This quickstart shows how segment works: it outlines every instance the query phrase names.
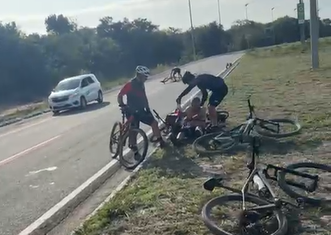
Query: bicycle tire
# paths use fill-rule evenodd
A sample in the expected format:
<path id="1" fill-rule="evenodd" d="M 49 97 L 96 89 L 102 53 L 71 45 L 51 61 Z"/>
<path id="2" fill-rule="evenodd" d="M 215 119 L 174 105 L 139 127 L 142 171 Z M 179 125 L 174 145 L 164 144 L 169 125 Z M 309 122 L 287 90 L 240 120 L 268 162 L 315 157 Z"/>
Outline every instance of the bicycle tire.
<path id="1" fill-rule="evenodd" d="M 113 144 L 112 146 L 113 140 L 114 138 L 113 137 L 115 133 L 117 127 L 119 126 L 119 129 L 121 132 L 122 128 L 122 123 L 120 122 L 115 122 L 111 130 L 110 138 L 109 143 L 109 150 L 112 156 L 110 157 L 114 159 L 118 157 L 120 149 L 120 148 L 119 144 L 120 140 L 117 140 L 116 148 L 115 152 L 112 148 Z M 122 133 L 119 133 L 121 138 Z"/>
<path id="2" fill-rule="evenodd" d="M 148 138 L 146 134 L 142 129 L 134 128 L 126 132 L 123 136 L 120 143 L 120 147 L 119 160 L 120 164 L 128 170 L 131 170 L 135 168 L 142 162 L 145 160 L 147 154 L 149 142 L 148 143 Z M 136 133 L 141 135 L 143 139 L 143 148 L 144 148 L 143 152 L 140 157 L 139 161 L 137 161 L 133 164 L 131 164 L 124 158 L 123 151 L 124 144 L 129 136 L 130 132 L 131 134 L 132 132 L 136 132 Z"/>
<path id="3" fill-rule="evenodd" d="M 291 119 L 283 118 L 277 118 L 273 119 L 268 119 L 264 121 L 268 122 L 281 123 L 286 123 L 291 124 L 297 128 L 293 131 L 286 133 L 273 133 L 267 130 L 261 126 L 261 123 L 258 124 L 255 129 L 257 133 L 263 136 L 277 138 L 283 138 L 292 136 L 296 135 L 300 132 L 302 128 L 301 124 L 297 121 Z"/>
<path id="4" fill-rule="evenodd" d="M 210 217 L 211 212 L 213 207 L 224 204 L 225 202 L 232 201 L 240 201 L 242 204 L 242 195 L 238 194 L 228 194 L 230 195 L 225 195 L 214 198 L 210 200 L 203 206 L 201 214 L 202 218 L 203 221 L 206 227 L 215 235 L 232 235 L 232 234 L 225 231 L 220 228 L 214 223 Z M 273 233 L 269 235 L 284 235 L 287 233 L 288 229 L 288 222 L 286 218 L 283 214 L 280 209 L 276 209 L 275 208 L 274 213 L 276 216 L 278 223 L 278 230 Z M 245 195 L 245 201 L 247 202 L 251 202 L 261 206 L 262 205 L 266 205 L 270 204 L 270 203 L 260 198 L 253 196 L 249 195 Z"/>
<path id="5" fill-rule="evenodd" d="M 286 176 L 287 172 L 284 171 L 280 171 L 278 175 L 278 184 L 279 186 L 286 194 L 295 199 L 301 198 L 306 203 L 316 206 L 320 206 L 324 204 L 331 203 L 331 199 L 326 199 L 322 198 L 320 199 L 316 199 L 302 195 L 298 193 L 291 189 L 291 185 L 290 187 L 286 182 L 285 174 Z M 331 172 L 331 166 L 323 164 L 310 162 L 299 162 L 301 163 L 296 163 L 286 166 L 286 169 L 295 170 L 298 168 L 308 168 L 321 169 L 326 171 Z"/>
<path id="6" fill-rule="evenodd" d="M 221 153 L 225 151 L 229 150 L 236 146 L 237 144 L 236 140 L 229 136 L 222 137 L 223 140 L 221 141 L 228 142 L 228 144 L 227 144 L 219 150 L 201 150 L 203 149 L 199 148 L 199 144 L 209 139 L 211 140 L 215 137 L 223 133 L 217 132 L 219 133 L 217 133 L 212 133 L 204 135 L 198 138 L 193 142 L 192 146 L 194 150 L 196 153 L 205 154 L 212 154 Z M 224 132 L 225 136 L 227 133 Z M 220 141 L 219 139 L 218 141 Z"/>

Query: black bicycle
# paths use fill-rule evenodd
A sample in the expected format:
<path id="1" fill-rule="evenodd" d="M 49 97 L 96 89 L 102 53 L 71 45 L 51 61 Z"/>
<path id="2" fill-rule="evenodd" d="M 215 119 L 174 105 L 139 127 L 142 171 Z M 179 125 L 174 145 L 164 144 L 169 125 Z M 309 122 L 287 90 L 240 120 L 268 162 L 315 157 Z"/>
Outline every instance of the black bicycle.
<path id="1" fill-rule="evenodd" d="M 260 141 L 257 137 L 252 137 L 251 145 L 251 161 L 247 166 L 249 170 L 249 174 L 241 190 L 224 185 L 222 178 L 211 178 L 204 183 L 204 188 L 209 191 L 213 191 L 215 187 L 220 187 L 236 193 L 234 194 L 224 195 L 212 199 L 205 204 L 202 209 L 202 218 L 205 224 L 212 233 L 216 235 L 248 234 L 253 235 L 261 235 L 265 234 L 276 235 L 285 235 L 288 230 L 288 222 L 281 210 L 284 206 L 303 207 L 305 203 L 317 206 L 330 205 L 331 199 L 310 197 L 305 194 L 300 194 L 293 189 L 300 189 L 309 192 L 314 192 L 319 186 L 320 179 L 319 175 L 313 175 L 297 171 L 301 168 L 319 169 L 325 171 L 330 174 L 331 170 L 331 166 L 317 163 L 306 162 L 292 164 L 284 168 L 269 164 L 264 168 L 257 167 L 258 161 Z M 220 206 L 230 202 L 238 202 L 242 205 L 239 211 L 228 225 L 225 221 L 231 214 L 236 212 L 234 208 L 227 209 L 219 209 L 226 214 L 222 217 L 222 225 L 218 226 L 212 219 L 212 211 L 216 206 Z M 296 200 L 296 204 L 277 198 L 268 180 L 277 181 L 280 188 L 288 195 Z M 258 196 L 249 192 L 250 183 L 257 185 L 259 190 Z M 285 179 L 286 175 L 301 177 L 304 182 L 300 182 L 300 180 L 293 180 Z M 331 189 L 326 186 L 327 193 L 331 194 Z M 248 207 L 248 203 L 256 204 L 257 206 Z M 273 170 L 273 174 L 268 173 Z M 265 224 L 261 223 L 266 220 Z"/>
<path id="2" fill-rule="evenodd" d="M 285 118 L 275 118 L 266 120 L 257 117 L 254 110 L 254 106 L 252 106 L 249 97 L 246 103 L 248 103 L 249 113 L 247 118 L 245 122 L 234 128 L 228 131 L 217 132 L 208 134 L 200 137 L 193 142 L 193 149 L 198 153 L 208 154 L 215 153 L 220 153 L 235 147 L 239 144 L 246 143 L 246 139 L 249 139 L 253 131 L 262 136 L 277 138 L 282 138 L 291 136 L 295 135 L 299 133 L 302 127 L 297 121 Z M 290 124 L 289 132 L 281 132 L 281 127 L 284 124 Z"/>

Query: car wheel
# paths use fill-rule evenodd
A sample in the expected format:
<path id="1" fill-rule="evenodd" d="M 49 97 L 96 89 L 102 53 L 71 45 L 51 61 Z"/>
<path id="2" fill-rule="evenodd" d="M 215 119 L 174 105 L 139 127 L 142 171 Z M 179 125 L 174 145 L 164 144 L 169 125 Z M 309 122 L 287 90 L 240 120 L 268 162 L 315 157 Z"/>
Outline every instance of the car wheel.
<path id="1" fill-rule="evenodd" d="M 61 112 L 59 111 L 51 111 L 53 112 L 53 116 L 55 116 L 59 114 Z"/>
<path id="2" fill-rule="evenodd" d="M 86 101 L 85 97 L 82 96 L 80 99 L 80 109 L 85 109 L 87 105 L 87 101 Z"/>
<path id="3" fill-rule="evenodd" d="M 100 90 L 98 93 L 98 97 L 97 101 L 99 104 L 103 103 L 103 94 Z"/>

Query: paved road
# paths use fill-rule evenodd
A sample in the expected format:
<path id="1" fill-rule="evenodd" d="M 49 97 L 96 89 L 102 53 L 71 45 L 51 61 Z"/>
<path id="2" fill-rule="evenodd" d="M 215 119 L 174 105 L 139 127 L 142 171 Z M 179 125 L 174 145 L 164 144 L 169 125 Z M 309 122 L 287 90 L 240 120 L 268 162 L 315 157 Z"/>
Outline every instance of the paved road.
<path id="1" fill-rule="evenodd" d="M 0 235 L 7 235 L 17 234 L 85 181 L 110 161 L 108 150 L 108 138 L 110 129 L 114 121 L 118 120 L 120 116 L 116 102 L 117 91 L 105 95 L 105 105 L 91 105 L 85 112 L 69 112 L 57 117 L 46 115 L 21 124 L 17 124 L 0 129 L 0 147 L 1 151 L 0 162 Z M 176 83 L 164 85 L 160 83 L 160 79 L 154 79 L 145 84 L 151 106 L 159 111 L 162 116 L 175 108 L 175 98 L 183 90 L 184 84 Z M 213 57 L 187 66 L 192 72 L 208 72 L 216 74 L 225 68 L 226 62 L 235 60 L 240 54 Z M 145 131 L 148 128 L 144 126 Z"/>

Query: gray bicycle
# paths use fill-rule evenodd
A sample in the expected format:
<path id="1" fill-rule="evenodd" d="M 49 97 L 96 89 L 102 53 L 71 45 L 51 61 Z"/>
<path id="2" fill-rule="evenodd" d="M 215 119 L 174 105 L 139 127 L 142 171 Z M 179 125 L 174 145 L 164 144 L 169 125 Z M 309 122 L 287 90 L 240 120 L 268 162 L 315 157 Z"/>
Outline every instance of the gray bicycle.
<path id="1" fill-rule="evenodd" d="M 217 132 L 204 135 L 195 140 L 193 144 L 193 148 L 197 153 L 206 154 L 210 154 L 221 153 L 225 151 L 233 148 L 239 144 L 247 143 L 247 139 L 250 139 L 251 135 L 255 132 L 262 136 L 277 138 L 282 138 L 292 136 L 298 134 L 302 127 L 298 121 L 285 118 L 262 119 L 257 117 L 254 110 L 254 106 L 251 105 L 250 99 L 249 97 L 247 101 L 249 110 L 249 114 L 245 122 L 234 128 L 228 131 Z M 285 132 L 283 132 L 281 127 L 287 124 L 291 125 L 285 129 Z"/>
<path id="2" fill-rule="evenodd" d="M 288 222 L 281 209 L 285 206 L 289 206 L 301 208 L 307 203 L 313 206 L 320 207 L 330 205 L 331 198 L 326 196 L 331 194 L 331 189 L 326 185 L 324 186 L 320 176 L 324 174 L 312 175 L 298 170 L 302 168 L 325 171 L 328 176 L 331 172 L 331 166 L 323 164 L 308 162 L 295 163 L 283 168 L 269 164 L 263 168 L 258 166 L 259 149 L 260 143 L 258 137 L 252 137 L 251 144 L 251 161 L 247 166 L 249 170 L 249 174 L 242 188 L 238 189 L 223 185 L 223 178 L 211 178 L 204 183 L 204 188 L 209 191 L 213 191 L 217 186 L 234 192 L 235 194 L 224 195 L 212 199 L 205 204 L 202 209 L 202 218 L 204 223 L 213 234 L 218 235 L 246 234 L 253 235 L 285 235 L 288 231 Z M 267 180 L 274 180 L 285 193 L 296 200 L 296 204 L 288 201 L 278 198 Z M 219 227 L 213 220 L 216 218 L 211 213 L 219 206 L 224 208 L 218 210 L 218 216 L 223 220 Z M 314 193 L 318 188 L 325 192 L 326 198 L 307 196 L 307 193 Z M 256 195 L 249 192 L 249 186 L 251 182 L 258 187 L 258 194 Z M 225 209 L 227 203 L 239 203 L 239 212 L 233 206 L 227 207 L 230 209 Z M 292 180 L 284 177 L 287 175 L 301 177 L 301 180 Z M 297 189 L 305 191 L 299 194 Z M 232 214 L 235 218 L 229 218 Z M 224 216 L 219 214 L 224 212 Z M 227 218 L 229 223 L 226 222 Z"/>

